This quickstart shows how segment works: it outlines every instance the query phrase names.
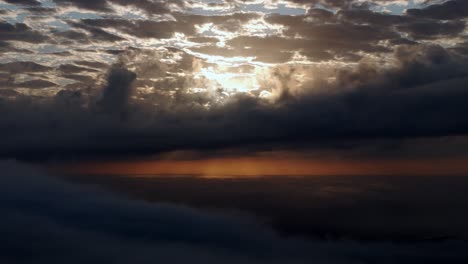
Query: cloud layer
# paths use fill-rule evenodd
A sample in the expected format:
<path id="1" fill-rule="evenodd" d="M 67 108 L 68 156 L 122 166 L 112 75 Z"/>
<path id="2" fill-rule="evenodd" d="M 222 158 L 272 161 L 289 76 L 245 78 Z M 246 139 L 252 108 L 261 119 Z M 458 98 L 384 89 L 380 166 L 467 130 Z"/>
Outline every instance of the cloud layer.
<path id="1" fill-rule="evenodd" d="M 468 119 L 459 113 L 466 112 L 468 65 L 466 46 L 467 7 L 464 1 L 283 1 L 135 1 L 4 1 L 0 6 L 0 110 L 10 113 L 0 120 L 0 156 L 30 159 L 72 159 L 99 156 L 138 156 L 183 149 L 259 148 L 295 147 L 305 145 L 313 148 L 333 148 L 358 142 L 393 142 L 411 139 L 464 137 L 468 131 Z"/>
<path id="2" fill-rule="evenodd" d="M 402 263 L 461 263 L 467 259 L 465 242 L 455 242 L 403 244 L 381 243 L 361 244 L 350 241 L 335 242 L 317 241 L 307 241 L 296 239 L 283 239 L 257 224 L 253 220 L 240 216 L 227 216 L 210 214 L 186 208 L 121 199 L 96 189 L 67 184 L 45 176 L 32 168 L 10 161 L 0 163 L 0 169 L 3 175 L 0 179 L 0 208 L 3 216 L 0 222 L 0 230 L 2 234 L 0 238 L 0 260 L 5 263 L 76 263 L 100 263 L 104 262 L 121 263 L 150 263 L 159 262 L 184 263 L 188 261 L 208 263 L 298 263 L 349 263 L 371 262 Z"/>
<path id="3" fill-rule="evenodd" d="M 27 159 L 103 155 L 126 156 L 152 154 L 181 149 L 214 149 L 262 144 L 294 146 L 295 142 L 307 142 L 313 146 L 328 142 L 344 142 L 360 140 L 392 140 L 408 138 L 462 136 L 468 132 L 468 119 L 458 113 L 465 111 L 467 92 L 465 88 L 467 68 L 464 61 L 441 47 L 402 47 L 395 51 L 395 57 L 399 60 L 397 65 L 385 70 L 376 69 L 373 64 L 362 63 L 355 68 L 341 70 L 335 73 L 335 82 L 329 83 L 321 78 L 296 87 L 290 76 L 291 72 L 304 71 L 300 66 L 275 68 L 269 80 L 276 87 L 277 99 L 256 98 L 242 93 L 231 95 L 219 100 L 224 95 L 220 92 L 189 93 L 187 87 L 171 94 L 170 89 L 180 83 L 201 82 L 188 75 L 181 80 L 163 81 L 163 88 L 153 94 L 145 94 L 136 101 L 135 77 L 172 68 L 189 72 L 193 70 L 194 64 L 168 65 L 141 55 L 139 51 L 121 57 L 121 62 L 110 69 L 103 90 L 91 92 L 62 90 L 53 96 L 31 99 L 21 96 L 13 100 L 4 100 L 0 106 L 10 115 L 2 118 L 2 155 Z M 14 65 L 37 71 L 48 69 L 43 66 L 22 63 Z M 39 83 L 31 81 L 16 85 L 27 86 L 37 85 L 49 86 L 48 82 Z M 134 73 L 122 66 L 135 63 Z M 9 71 L 15 71 L 15 67 L 9 66 Z M 308 87 L 320 87 L 319 91 Z M 158 56 L 150 51 L 147 55 Z"/>

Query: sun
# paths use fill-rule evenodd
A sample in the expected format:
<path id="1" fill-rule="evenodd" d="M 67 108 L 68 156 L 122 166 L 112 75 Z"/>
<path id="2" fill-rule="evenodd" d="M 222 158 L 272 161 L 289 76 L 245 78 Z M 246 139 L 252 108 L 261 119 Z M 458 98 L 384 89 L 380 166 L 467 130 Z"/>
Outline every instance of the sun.
<path id="1" fill-rule="evenodd" d="M 255 57 L 228 57 L 208 55 L 199 55 L 203 58 L 194 62 L 194 86 L 188 90 L 192 93 L 201 93 L 206 92 L 214 94 L 218 94 L 223 98 L 230 97 L 237 94 L 247 94 L 251 96 L 262 98 L 268 98 L 272 96 L 272 91 L 268 89 L 269 85 L 265 85 L 265 80 L 271 79 L 271 72 L 272 64 L 258 63 L 255 61 Z"/>
<path id="2" fill-rule="evenodd" d="M 259 89 L 259 85 L 255 73 L 242 73 L 230 72 L 227 70 L 220 67 L 210 67 L 201 69 L 200 74 L 209 80 L 216 82 L 222 89 L 229 93 L 238 92 L 244 92 L 244 93 Z"/>

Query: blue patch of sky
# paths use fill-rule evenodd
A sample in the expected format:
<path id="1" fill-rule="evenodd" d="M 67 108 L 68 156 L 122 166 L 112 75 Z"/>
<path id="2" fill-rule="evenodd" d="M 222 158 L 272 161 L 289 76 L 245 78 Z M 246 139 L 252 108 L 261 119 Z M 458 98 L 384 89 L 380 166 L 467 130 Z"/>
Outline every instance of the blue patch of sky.
<path id="1" fill-rule="evenodd" d="M 144 19 L 144 17 L 142 15 L 130 12 L 127 12 L 121 16 L 127 19 Z"/>
<path id="2" fill-rule="evenodd" d="M 17 6 L 12 4 L 4 3 L 0 3 L 0 10 L 17 10 L 20 8 Z"/>
<path id="3" fill-rule="evenodd" d="M 64 52 L 69 50 L 66 48 L 61 47 L 54 45 L 42 45 L 38 47 L 36 51 L 43 54 L 53 53 Z"/>
<path id="4" fill-rule="evenodd" d="M 3 20 L 11 24 L 22 23 L 23 23 L 28 14 L 28 13 L 23 12 L 17 13 L 16 12 L 12 14 L 14 15 L 10 15 L 11 13 L 7 15 L 1 17 Z"/>
<path id="5" fill-rule="evenodd" d="M 51 0 L 40 0 L 40 1 L 42 5 L 42 7 L 51 8 L 57 7 L 56 6 L 56 4 Z"/>
<path id="6" fill-rule="evenodd" d="M 238 12 L 251 12 L 272 13 L 276 13 L 284 15 L 301 15 L 305 14 L 306 10 L 302 8 L 289 7 L 284 4 L 280 4 L 275 8 L 268 8 L 263 4 L 240 4 L 238 7 L 229 9 L 214 9 L 194 8 L 189 11 L 189 13 L 208 16 L 211 15 L 220 15 L 237 11 Z M 225 1 L 215 0 L 210 1 L 200 1 L 206 4 L 210 3 L 219 4 L 223 4 Z"/>
<path id="7" fill-rule="evenodd" d="M 289 7 L 283 4 L 279 4 L 277 8 L 266 8 L 265 5 L 261 4 L 253 4 L 249 5 L 244 5 L 243 7 L 243 11 L 250 11 L 266 13 L 275 13 L 283 15 L 304 15 L 306 11 L 305 9 L 301 8 L 299 8 Z"/>
<path id="8" fill-rule="evenodd" d="M 397 4 L 392 4 L 385 6 L 381 6 L 376 8 L 375 11 L 388 11 L 392 14 L 399 15 L 403 14 L 406 9 L 417 8 L 421 8 L 422 6 L 421 4 L 417 4 L 414 0 L 409 0 L 405 5 Z"/>
<path id="9" fill-rule="evenodd" d="M 62 18 L 73 19 L 100 19 L 103 18 L 99 15 L 95 13 L 85 12 L 73 11 L 71 11 L 66 13 L 61 16 Z"/>
<path id="10" fill-rule="evenodd" d="M 71 29 L 71 25 L 70 27 L 67 23 L 65 23 L 59 20 L 53 20 L 48 23 L 49 26 L 54 28 L 59 31 L 67 31 Z"/>

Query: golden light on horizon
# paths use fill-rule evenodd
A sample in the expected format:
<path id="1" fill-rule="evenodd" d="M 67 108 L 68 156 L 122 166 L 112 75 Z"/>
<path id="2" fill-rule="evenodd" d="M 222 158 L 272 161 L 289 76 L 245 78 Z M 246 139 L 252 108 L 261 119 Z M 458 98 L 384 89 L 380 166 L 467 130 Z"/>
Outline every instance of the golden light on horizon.
<path id="1" fill-rule="evenodd" d="M 468 171 L 468 163 L 466 159 L 454 160 L 358 160 L 351 161 L 327 160 L 293 159 L 242 157 L 234 158 L 217 158 L 197 160 L 171 160 L 137 161 L 93 162 L 76 163 L 60 166 L 58 170 L 80 174 L 138 175 L 143 176 L 172 175 L 178 176 L 191 175 L 208 178 L 251 177 L 274 176 L 314 176 L 337 175 L 466 175 Z"/>

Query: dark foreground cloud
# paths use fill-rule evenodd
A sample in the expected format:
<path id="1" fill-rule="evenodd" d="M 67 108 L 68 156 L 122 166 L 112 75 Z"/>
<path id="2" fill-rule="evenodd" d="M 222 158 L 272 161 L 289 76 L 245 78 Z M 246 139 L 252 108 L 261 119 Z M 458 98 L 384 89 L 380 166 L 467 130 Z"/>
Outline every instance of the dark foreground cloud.
<path id="1" fill-rule="evenodd" d="M 384 176 L 380 175 L 351 175 L 277 176 L 237 176 L 208 177 L 189 175 L 167 176 L 163 175 L 138 177 L 134 174 L 114 176 L 103 173 L 88 175 L 66 175 L 66 180 L 100 186 L 127 197 L 155 202 L 164 202 L 180 204 L 198 208 L 212 208 L 248 212 L 261 219 L 275 230 L 288 237 L 301 236 L 312 238 L 351 239 L 363 241 L 398 241 L 403 242 L 426 241 L 441 241 L 453 239 L 468 240 L 468 194 L 465 189 L 468 184 L 468 177 L 455 176 L 399 175 Z"/>
<path id="2" fill-rule="evenodd" d="M 187 208 L 120 199 L 101 191 L 63 183 L 47 177 L 29 167 L 10 161 L 0 163 L 1 176 L 0 209 L 3 216 L 0 221 L 0 262 L 9 264 L 34 263 L 147 263 L 163 262 L 178 263 L 343 263 L 467 263 L 466 242 L 420 243 L 407 244 L 377 243 L 362 244 L 350 241 L 335 242 L 319 241 L 308 241 L 296 239 L 283 239 L 252 221 L 240 216 L 214 215 Z"/>

